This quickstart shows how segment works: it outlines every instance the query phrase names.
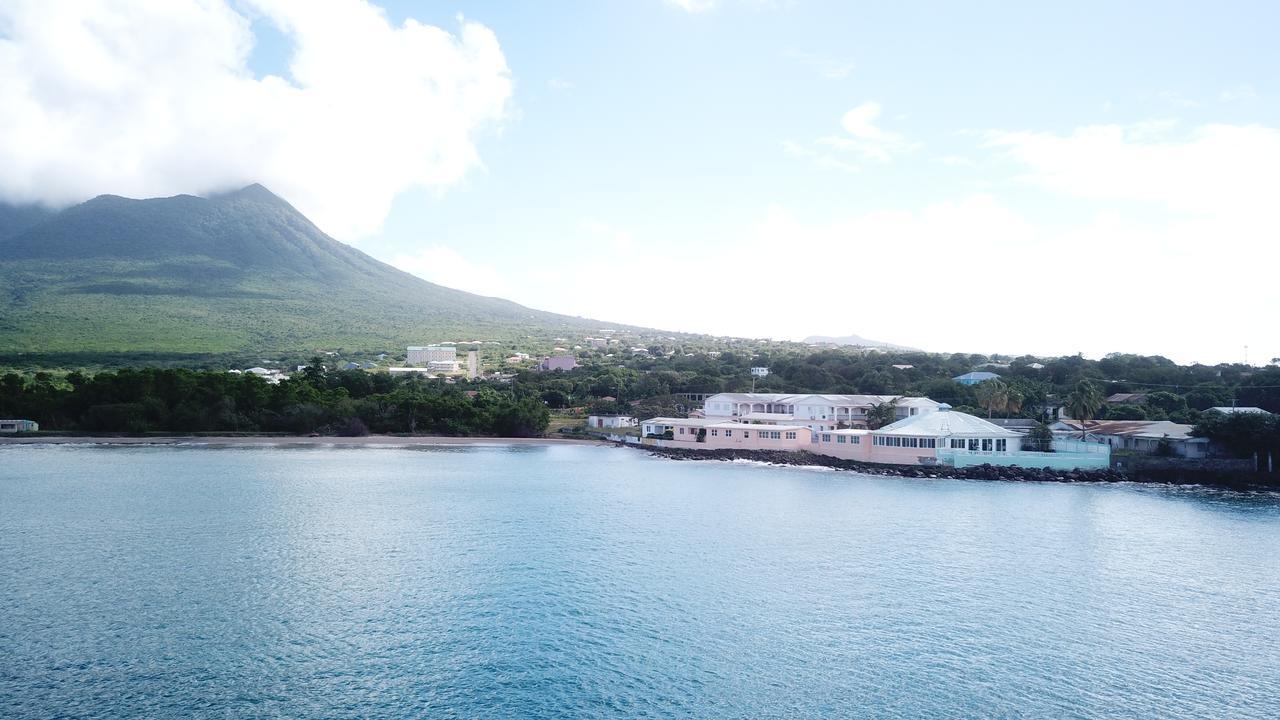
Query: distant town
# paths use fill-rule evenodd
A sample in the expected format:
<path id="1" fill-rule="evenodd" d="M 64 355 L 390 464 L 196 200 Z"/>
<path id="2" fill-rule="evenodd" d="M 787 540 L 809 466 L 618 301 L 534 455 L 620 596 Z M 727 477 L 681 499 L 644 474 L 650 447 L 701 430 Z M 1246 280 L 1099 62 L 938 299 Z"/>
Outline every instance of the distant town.
<path id="1" fill-rule="evenodd" d="M 678 338 L 641 338 L 607 329 L 576 338 L 558 337 L 541 354 L 519 349 L 520 343 L 472 340 L 406 346 L 401 352 L 351 353 L 318 350 L 310 361 L 284 367 L 278 363 L 223 370 L 221 375 L 272 389 L 266 394 L 216 380 L 216 373 L 175 369 L 9 372 L 0 388 L 0 433 L 79 432 L 267 432 L 341 434 L 388 433 L 584 437 L 664 450 L 806 453 L 869 464 L 960 468 L 978 465 L 1075 470 L 1134 467 L 1144 463 L 1210 465 L 1261 472 L 1274 471 L 1280 404 L 1280 365 L 1180 366 L 1162 358 L 1116 355 L 1102 359 L 980 356 L 815 343 L 804 345 L 726 339 L 715 345 L 687 345 Z M 164 388 L 192 384 L 187 398 Z M 223 397 L 192 406 L 192 396 Z"/>

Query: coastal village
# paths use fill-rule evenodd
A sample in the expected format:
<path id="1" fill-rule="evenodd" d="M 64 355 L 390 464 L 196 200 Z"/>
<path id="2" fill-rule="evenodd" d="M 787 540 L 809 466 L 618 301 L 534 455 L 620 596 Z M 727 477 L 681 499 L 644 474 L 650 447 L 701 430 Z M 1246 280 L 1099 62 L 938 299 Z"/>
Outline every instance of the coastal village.
<path id="1" fill-rule="evenodd" d="M 1169 402 L 1157 392 L 1117 392 L 1101 398 L 1085 418 L 1073 418 L 1066 402 L 1047 398 L 1028 408 L 1012 403 L 1013 412 L 993 413 L 991 404 L 984 419 L 970 403 L 962 405 L 911 393 L 792 393 L 754 390 L 755 384 L 778 383 L 766 364 L 745 367 L 752 390 L 744 392 L 663 392 L 660 386 L 627 392 L 629 400 L 619 401 L 625 390 L 620 379 L 577 393 L 535 388 L 581 384 L 585 378 L 622 368 L 719 361 L 722 351 L 766 358 L 747 341 L 717 349 L 669 347 L 652 338 L 641 339 L 603 330 L 575 341 L 560 337 L 538 356 L 490 340 L 448 341 L 404 347 L 403 355 L 385 352 L 343 357 L 338 351 L 318 351 L 312 362 L 284 368 L 277 364 L 228 370 L 231 375 L 254 376 L 269 385 L 279 385 L 319 367 L 322 372 L 415 379 L 437 387 L 458 387 L 468 399 L 487 386 L 509 393 L 527 393 L 530 384 L 552 416 L 550 434 L 561 437 L 586 436 L 639 447 L 694 453 L 804 453 L 858 463 L 892 466 L 967 468 L 975 465 L 1085 471 L 1123 467 L 1143 458 L 1186 464 L 1221 460 L 1230 452 L 1196 430 L 1195 423 L 1177 421 L 1186 415 L 1142 417 L 1154 402 Z M 1010 392 L 1002 373 L 1041 374 L 1052 359 L 1023 358 L 1016 364 L 991 358 L 930 387 L 948 401 L 960 397 L 979 398 L 998 387 Z M 0 435 L 40 432 L 40 424 L 32 419 L 0 420 Z M 1213 405 L 1196 415 L 1271 414 L 1253 406 Z M 874 358 L 883 351 L 872 348 L 834 348 L 814 345 L 808 353 L 837 352 Z M 891 362 L 887 371 L 904 375 L 919 371 L 912 362 Z M 1271 469 L 1274 459 L 1255 457 L 1253 470 Z M 677 411 L 639 416 L 634 410 L 648 408 Z M 666 405 L 646 402 L 647 394 L 666 398 Z M 640 370 L 639 378 L 661 370 Z"/>

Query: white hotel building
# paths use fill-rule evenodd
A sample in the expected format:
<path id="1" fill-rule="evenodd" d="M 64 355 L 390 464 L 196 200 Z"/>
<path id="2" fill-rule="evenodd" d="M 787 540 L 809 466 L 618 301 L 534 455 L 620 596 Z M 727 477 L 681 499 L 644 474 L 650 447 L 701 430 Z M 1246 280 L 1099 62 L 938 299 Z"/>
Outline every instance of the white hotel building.
<path id="1" fill-rule="evenodd" d="M 900 420 L 937 411 L 941 404 L 928 398 L 887 395 L 785 394 L 774 393 L 719 393 L 705 399 L 703 411 L 706 418 L 741 422 L 804 426 L 815 432 L 845 428 L 854 429 L 867 429 L 867 413 L 873 406 L 887 402 L 894 402 L 896 419 Z"/>
<path id="2" fill-rule="evenodd" d="M 451 345 L 434 345 L 430 346 L 408 346 L 407 351 L 407 366 L 426 369 L 435 372 L 456 372 L 458 368 L 456 356 L 456 347 Z"/>

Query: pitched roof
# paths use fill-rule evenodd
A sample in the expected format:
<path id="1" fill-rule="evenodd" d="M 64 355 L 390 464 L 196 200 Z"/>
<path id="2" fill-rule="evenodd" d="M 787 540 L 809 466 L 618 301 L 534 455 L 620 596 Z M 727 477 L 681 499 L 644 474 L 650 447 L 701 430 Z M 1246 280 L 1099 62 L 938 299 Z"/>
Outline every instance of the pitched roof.
<path id="1" fill-rule="evenodd" d="M 951 378 L 956 381 L 965 380 L 977 380 L 982 381 L 1000 378 L 998 374 L 986 371 L 973 371 Z"/>
<path id="2" fill-rule="evenodd" d="M 1164 420 L 1158 421 L 1139 420 L 1127 421 L 1089 421 L 1082 423 L 1077 420 L 1060 420 L 1062 424 L 1084 431 L 1091 435 L 1139 438 L 1166 438 L 1174 440 L 1202 440 L 1191 435 L 1192 425 L 1176 423 Z"/>
<path id="3" fill-rule="evenodd" d="M 1105 402 L 1113 404 L 1141 404 L 1147 399 L 1148 393 L 1116 393 L 1106 397 Z"/>
<path id="4" fill-rule="evenodd" d="M 1243 407 L 1211 407 L 1206 411 L 1216 411 L 1224 414 L 1243 413 L 1250 413 L 1271 414 L 1267 411 L 1258 407 L 1248 406 Z"/>
<path id="5" fill-rule="evenodd" d="M 952 436 L 1006 438 L 1021 437 L 1020 433 L 999 426 L 967 413 L 953 411 L 947 406 L 943 406 L 936 412 L 912 416 L 872 432 L 876 435 L 943 437 Z"/>
<path id="6" fill-rule="evenodd" d="M 1039 423 L 1037 420 L 1025 418 L 998 418 L 996 419 L 990 419 L 987 421 L 1003 428 L 1029 430 L 1035 428 Z"/>

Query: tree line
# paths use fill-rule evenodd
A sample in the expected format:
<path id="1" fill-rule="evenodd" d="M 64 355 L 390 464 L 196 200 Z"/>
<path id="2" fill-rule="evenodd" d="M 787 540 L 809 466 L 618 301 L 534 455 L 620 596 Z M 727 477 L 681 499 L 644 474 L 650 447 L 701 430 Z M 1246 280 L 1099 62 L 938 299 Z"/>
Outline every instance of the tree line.
<path id="1" fill-rule="evenodd" d="M 151 368 L 126 369 L 89 375 L 73 372 L 60 379 L 43 372 L 28 376 L 11 373 L 0 376 L 0 416 L 37 420 L 43 430 L 98 432 L 270 432 L 362 435 L 370 432 L 517 437 L 537 436 L 545 432 L 550 417 L 546 406 L 540 399 L 486 386 L 452 386 L 441 381 L 358 371 L 326 371 L 318 361 L 291 378 L 274 385 L 253 374 Z"/>

